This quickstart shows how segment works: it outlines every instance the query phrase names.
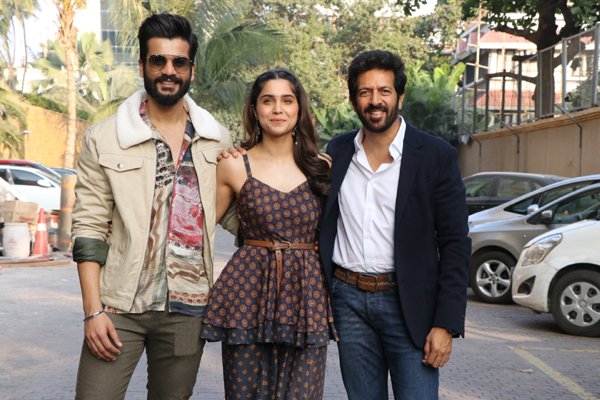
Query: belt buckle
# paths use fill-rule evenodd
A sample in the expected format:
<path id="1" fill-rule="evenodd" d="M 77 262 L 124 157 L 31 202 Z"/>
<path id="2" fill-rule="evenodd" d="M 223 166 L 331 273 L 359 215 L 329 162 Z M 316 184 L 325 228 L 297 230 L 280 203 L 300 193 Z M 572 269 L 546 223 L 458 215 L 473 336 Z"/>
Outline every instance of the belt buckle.
<path id="1" fill-rule="evenodd" d="M 292 248 L 292 244 L 288 241 L 282 241 L 279 243 L 285 244 L 289 247 L 283 251 L 290 251 Z"/>
<path id="2" fill-rule="evenodd" d="M 376 275 L 360 273 L 357 278 L 357 286 L 359 285 L 361 276 L 370 277 L 375 279 L 375 283 L 374 288 L 375 289 L 371 290 L 366 289 L 370 292 L 375 293 L 378 291 L 378 278 Z"/>

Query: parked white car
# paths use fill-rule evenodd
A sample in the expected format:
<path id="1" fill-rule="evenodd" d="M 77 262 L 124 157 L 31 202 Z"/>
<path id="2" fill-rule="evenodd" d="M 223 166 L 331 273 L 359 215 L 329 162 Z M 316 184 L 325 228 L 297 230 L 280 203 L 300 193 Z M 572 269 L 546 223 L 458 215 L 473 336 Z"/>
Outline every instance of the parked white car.
<path id="1" fill-rule="evenodd" d="M 537 312 L 551 312 L 558 325 L 567 333 L 580 336 L 600 337 L 600 213 L 595 219 L 583 221 L 550 231 L 529 242 L 522 253 L 513 274 L 512 296 L 514 301 Z"/>
<path id="2" fill-rule="evenodd" d="M 529 214 L 555 200 L 592 184 L 600 183 L 600 175 L 588 175 L 569 179 L 548 185 L 495 207 L 469 215 L 468 222 L 470 228 L 474 227 L 480 224 L 509 219 Z"/>
<path id="3" fill-rule="evenodd" d="M 534 238 L 545 234 L 549 231 L 583 220 L 595 218 L 600 207 L 600 183 L 585 187 L 551 202 L 529 214 L 514 218 L 481 224 L 470 228 L 469 236 L 472 240 L 472 254 L 469 272 L 470 284 L 476 297 L 483 302 L 494 303 L 506 303 L 511 302 L 511 280 L 512 272 L 525 245 Z"/>
<path id="4" fill-rule="evenodd" d="M 60 210 L 61 192 L 61 182 L 54 177 L 46 174 L 43 171 L 28 167 L 20 167 L 0 164 L 0 177 L 10 184 L 19 193 L 25 197 L 28 201 L 36 203 L 46 211 L 55 210 Z"/>

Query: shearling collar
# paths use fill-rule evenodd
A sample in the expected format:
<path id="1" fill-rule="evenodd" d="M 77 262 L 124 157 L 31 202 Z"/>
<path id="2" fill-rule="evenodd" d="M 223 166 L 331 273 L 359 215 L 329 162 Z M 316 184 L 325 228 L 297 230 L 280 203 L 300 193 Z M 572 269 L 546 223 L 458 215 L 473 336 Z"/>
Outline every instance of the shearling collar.
<path id="1" fill-rule="evenodd" d="M 135 93 L 119 106 L 117 113 L 117 136 L 120 147 L 125 149 L 144 142 L 152 138 L 152 133 L 150 127 L 145 124 L 141 118 L 139 113 L 139 109 L 142 102 L 148 99 L 148 95 L 145 90 L 141 90 Z M 219 141 L 221 140 L 221 136 L 219 124 L 210 113 L 200 107 L 186 94 L 184 97 L 184 107 L 188 112 L 196 133 L 202 138 Z"/>

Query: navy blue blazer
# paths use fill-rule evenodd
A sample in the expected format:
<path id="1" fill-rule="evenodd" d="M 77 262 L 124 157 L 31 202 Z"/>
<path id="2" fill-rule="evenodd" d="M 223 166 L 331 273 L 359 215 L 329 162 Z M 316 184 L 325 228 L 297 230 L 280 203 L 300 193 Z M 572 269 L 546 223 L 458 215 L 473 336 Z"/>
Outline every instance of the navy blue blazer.
<path id="1" fill-rule="evenodd" d="M 468 236 L 468 216 L 465 192 L 457 159 L 457 151 L 445 141 L 420 131 L 407 123 L 403 147 L 395 211 L 394 255 L 399 297 L 409 333 L 415 345 L 423 349 L 432 326 L 450 329 L 464 336 L 464 327 L 469 264 L 471 251 L 471 242 Z M 332 259 L 339 213 L 338 193 L 355 151 L 354 141 L 358 130 L 333 138 L 329 144 L 326 152 L 333 158 L 331 185 L 320 224 L 319 247 L 323 266 L 331 289 L 334 268 Z"/>

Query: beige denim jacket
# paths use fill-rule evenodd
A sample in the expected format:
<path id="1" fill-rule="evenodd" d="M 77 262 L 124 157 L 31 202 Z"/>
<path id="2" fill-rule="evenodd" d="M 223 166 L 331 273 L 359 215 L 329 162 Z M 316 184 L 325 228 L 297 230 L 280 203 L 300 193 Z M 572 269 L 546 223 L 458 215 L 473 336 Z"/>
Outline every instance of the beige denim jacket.
<path id="1" fill-rule="evenodd" d="M 144 261 L 149 232 L 156 171 L 156 150 L 151 131 L 139 115 L 139 105 L 149 96 L 143 90 L 134 94 L 119 107 L 117 114 L 92 126 L 86 131 L 78 163 L 78 179 L 75 189 L 76 199 L 73 211 L 72 239 L 74 243 L 73 253 L 75 262 L 95 261 L 103 265 L 100 274 L 100 292 L 102 304 L 121 310 L 130 310 Z M 217 158 L 222 150 L 232 145 L 231 135 L 208 112 L 196 105 L 187 94 L 184 99 L 184 105 L 200 138 L 192 143 L 192 155 L 198 178 L 200 194 L 205 215 L 204 222 L 204 250 L 203 259 L 208 281 L 212 288 L 215 228 L 216 176 Z M 235 236 L 239 224 L 233 202 L 220 223 Z M 112 234 L 107 238 L 110 221 L 112 224 Z"/>

